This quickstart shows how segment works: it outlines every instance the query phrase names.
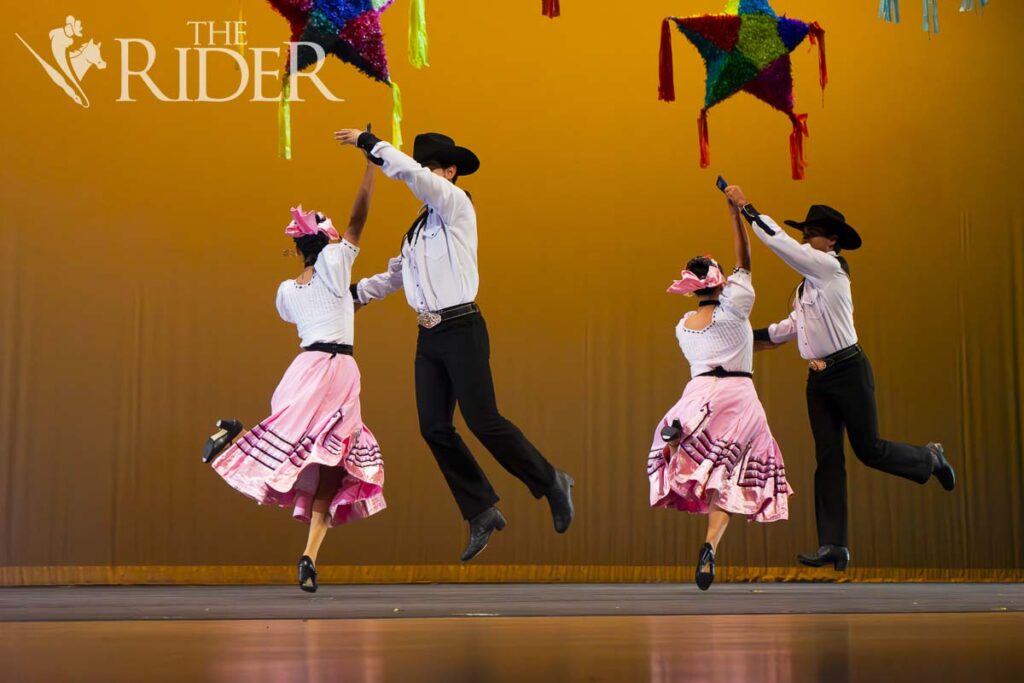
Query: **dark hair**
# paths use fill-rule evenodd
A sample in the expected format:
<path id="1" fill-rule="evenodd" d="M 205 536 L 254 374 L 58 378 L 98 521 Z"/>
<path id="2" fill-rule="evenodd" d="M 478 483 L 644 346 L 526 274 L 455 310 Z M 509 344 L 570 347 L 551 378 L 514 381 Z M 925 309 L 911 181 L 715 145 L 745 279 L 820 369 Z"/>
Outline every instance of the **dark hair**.
<path id="1" fill-rule="evenodd" d="M 459 177 L 458 168 L 455 164 L 435 159 L 429 159 L 420 164 L 432 171 L 438 169 L 443 170 L 455 165 L 456 172 L 451 181 L 453 184 L 457 184 L 458 178 Z"/>
<path id="2" fill-rule="evenodd" d="M 297 249 L 301 254 L 304 261 L 304 265 L 308 267 L 314 265 L 318 256 L 325 246 L 329 243 L 329 239 L 326 233 L 319 231 L 313 235 L 304 235 L 300 237 L 293 238 Z M 327 219 L 322 213 L 316 212 L 316 219 L 318 224 L 322 223 Z"/>
<path id="3" fill-rule="evenodd" d="M 850 268 L 846 258 L 841 255 L 842 247 L 838 243 L 838 236 L 836 236 L 837 242 L 833 248 L 841 267 L 844 272 L 850 277 Z"/>
<path id="4" fill-rule="evenodd" d="M 719 265 L 714 260 L 706 256 L 698 256 L 691 259 L 687 264 L 686 269 L 698 277 L 702 279 L 706 277 L 711 267 Z M 715 288 L 704 288 L 694 292 L 695 295 L 700 296 L 710 294 L 714 292 Z"/>
<path id="5" fill-rule="evenodd" d="M 837 257 L 842 269 L 846 273 L 848 277 L 852 277 L 850 273 L 850 268 L 848 262 L 845 257 L 839 255 L 840 248 L 836 248 Z"/>
<path id="6" fill-rule="evenodd" d="M 847 274 L 848 278 L 852 281 L 849 264 L 845 258 L 839 254 L 842 248 L 837 245 L 833 250 L 836 252 L 837 258 L 843 271 Z M 788 300 L 793 303 L 795 297 L 802 294 L 802 287 L 806 279 L 806 278 L 798 283 L 790 293 Z"/>
<path id="7" fill-rule="evenodd" d="M 839 235 L 833 232 L 829 232 L 827 236 L 828 238 L 837 240 L 832 249 L 835 253 L 843 271 L 847 274 L 848 278 L 850 275 L 850 267 L 845 257 L 841 256 L 842 248 L 839 243 Z"/>

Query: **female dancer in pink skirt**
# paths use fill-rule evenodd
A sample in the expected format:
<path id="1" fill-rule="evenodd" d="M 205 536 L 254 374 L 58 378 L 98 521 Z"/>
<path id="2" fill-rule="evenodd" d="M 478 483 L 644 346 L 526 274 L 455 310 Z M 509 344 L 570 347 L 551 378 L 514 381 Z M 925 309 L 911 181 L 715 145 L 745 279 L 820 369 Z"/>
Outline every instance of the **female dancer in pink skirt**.
<path id="1" fill-rule="evenodd" d="M 370 516 L 386 507 L 382 492 L 384 477 L 383 462 L 377 441 L 362 420 L 360 406 L 360 372 L 352 355 L 354 305 L 350 290 L 352 269 L 372 195 L 374 167 L 368 163 L 346 232 L 342 241 L 330 220 L 318 213 L 291 209 L 293 219 L 284 232 L 292 238 L 305 267 L 295 279 L 282 281 L 277 292 L 277 310 L 284 320 L 297 325 L 303 351 L 292 363 L 272 396 L 270 416 L 240 437 L 214 463 L 213 468 L 235 489 L 263 504 L 294 505 L 293 516 L 310 525 L 306 548 L 298 566 L 299 587 L 308 592 L 317 591 L 316 556 L 329 527 Z M 243 429 L 237 420 L 218 421 L 220 431 L 209 439 L 202 459 L 211 462 Z"/>
<path id="2" fill-rule="evenodd" d="M 760 523 L 788 518 L 788 487 L 781 453 L 772 435 L 752 380 L 753 338 L 749 317 L 755 296 L 751 282 L 749 241 L 736 208 L 729 204 L 737 265 L 732 275 L 726 280 L 717 262 L 708 257 L 697 257 L 689 261 L 680 281 L 675 281 L 667 292 L 698 297 L 698 310 L 686 313 L 676 327 L 677 340 L 691 368 L 692 377 L 678 403 L 668 411 L 655 434 L 647 464 L 651 506 L 708 514 L 708 531 L 699 555 L 695 578 L 699 589 L 706 590 L 714 580 L 715 554 L 732 514 L 741 514 Z"/>

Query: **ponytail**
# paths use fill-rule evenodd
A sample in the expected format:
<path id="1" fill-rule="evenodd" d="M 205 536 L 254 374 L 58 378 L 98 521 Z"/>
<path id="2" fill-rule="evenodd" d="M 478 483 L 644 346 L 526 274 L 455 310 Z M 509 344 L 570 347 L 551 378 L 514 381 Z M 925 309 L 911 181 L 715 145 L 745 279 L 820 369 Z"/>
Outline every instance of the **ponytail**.
<path id="1" fill-rule="evenodd" d="M 837 253 L 837 258 L 843 271 L 846 273 L 848 277 L 852 278 L 850 274 L 850 268 L 848 263 L 846 259 L 842 256 Z"/>

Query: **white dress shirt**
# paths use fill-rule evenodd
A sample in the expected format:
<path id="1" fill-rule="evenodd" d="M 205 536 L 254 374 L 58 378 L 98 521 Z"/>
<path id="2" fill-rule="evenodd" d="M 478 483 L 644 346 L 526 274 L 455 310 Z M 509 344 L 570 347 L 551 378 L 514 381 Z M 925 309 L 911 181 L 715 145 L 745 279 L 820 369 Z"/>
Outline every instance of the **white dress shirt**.
<path id="1" fill-rule="evenodd" d="M 363 303 L 382 298 L 404 287 L 408 304 L 418 312 L 435 311 L 474 301 L 478 292 L 479 280 L 477 261 L 477 230 L 475 210 L 467 193 L 448 180 L 434 173 L 386 142 L 378 142 L 370 153 L 383 159 L 382 170 L 387 177 L 403 181 L 426 206 L 427 216 L 424 224 L 418 228 L 411 241 L 403 240 L 400 255 L 389 260 L 387 271 L 359 281 L 357 288 L 358 298 Z"/>
<path id="2" fill-rule="evenodd" d="M 305 284 L 300 284 L 293 280 L 283 280 L 278 289 L 276 303 L 279 314 L 283 320 L 297 325 L 302 348 L 317 342 L 326 342 L 352 345 L 354 341 L 354 306 L 349 288 L 353 263 L 360 249 L 346 240 L 339 243 L 329 244 L 318 255 L 311 280 Z"/>
<path id="3" fill-rule="evenodd" d="M 808 360 L 821 358 L 858 343 L 858 337 L 854 326 L 852 294 L 850 278 L 842 268 L 835 252 L 821 252 L 806 244 L 799 243 L 789 235 L 768 216 L 761 214 L 760 219 L 776 232 L 772 236 L 755 224 L 753 230 L 760 240 L 786 263 L 805 278 L 803 292 L 795 298 L 793 311 L 788 317 L 768 328 L 770 340 L 777 343 L 796 339 L 801 356 Z"/>
<path id="4" fill-rule="evenodd" d="M 684 322 L 697 311 L 687 312 L 676 326 L 676 336 L 682 351 L 690 365 L 692 378 L 720 366 L 726 371 L 753 372 L 753 334 L 749 319 L 755 297 L 750 272 L 743 269 L 737 269 L 728 279 L 719 298 L 719 305 L 713 310 L 711 322 L 704 328 L 697 330 L 687 328 Z"/>

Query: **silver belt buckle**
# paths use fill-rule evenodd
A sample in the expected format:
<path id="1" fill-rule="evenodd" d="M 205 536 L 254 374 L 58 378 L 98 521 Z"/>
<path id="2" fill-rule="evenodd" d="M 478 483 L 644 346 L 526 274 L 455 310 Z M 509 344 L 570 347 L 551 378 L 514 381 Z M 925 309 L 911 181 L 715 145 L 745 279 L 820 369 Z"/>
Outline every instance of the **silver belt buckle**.
<path id="1" fill-rule="evenodd" d="M 417 315 L 417 321 L 420 326 L 426 329 L 430 329 L 438 325 L 442 320 L 441 315 L 435 312 L 428 311 L 426 312 L 422 312 Z"/>

